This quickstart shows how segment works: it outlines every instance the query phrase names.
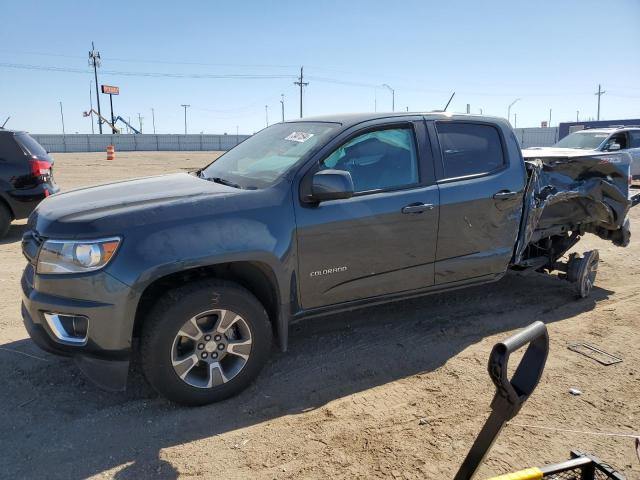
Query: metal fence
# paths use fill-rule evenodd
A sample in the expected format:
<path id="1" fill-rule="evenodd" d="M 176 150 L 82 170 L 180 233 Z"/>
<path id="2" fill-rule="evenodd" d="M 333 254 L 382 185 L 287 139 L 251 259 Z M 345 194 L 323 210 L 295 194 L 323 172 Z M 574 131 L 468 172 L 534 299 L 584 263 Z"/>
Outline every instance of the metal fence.
<path id="1" fill-rule="evenodd" d="M 247 139 L 250 135 L 226 135 L 208 134 L 194 135 L 160 134 L 156 135 L 152 134 L 107 134 L 103 135 L 93 134 L 31 134 L 45 149 L 52 153 L 77 152 L 105 152 L 107 145 L 114 145 L 116 151 L 226 151 Z"/>
<path id="2" fill-rule="evenodd" d="M 521 148 L 536 147 L 546 147 L 551 146 L 558 141 L 558 127 L 552 127 L 550 128 L 518 128 L 514 129 L 514 132 L 521 147 Z"/>
<path id="3" fill-rule="evenodd" d="M 114 145 L 116 151 L 226 151 L 247 139 L 250 135 L 240 135 L 196 134 L 187 135 L 173 134 L 106 134 L 102 135 L 94 134 L 31 134 L 45 149 L 53 153 L 68 152 L 105 152 L 107 145 Z M 552 146 L 558 139 L 558 127 L 551 128 L 517 128 L 513 130 L 522 148 L 538 146 Z"/>

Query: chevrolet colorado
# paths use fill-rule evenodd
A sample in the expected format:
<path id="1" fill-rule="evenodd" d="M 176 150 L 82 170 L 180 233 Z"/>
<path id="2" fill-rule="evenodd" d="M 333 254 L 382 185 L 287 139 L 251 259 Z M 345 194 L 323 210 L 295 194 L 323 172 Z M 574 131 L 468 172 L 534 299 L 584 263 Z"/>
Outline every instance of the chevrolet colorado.
<path id="1" fill-rule="evenodd" d="M 174 402 L 195 405 L 225 399 L 246 387 L 266 363 L 275 334 L 281 349 L 287 349 L 289 323 L 301 318 L 499 280 L 508 269 L 555 272 L 574 283 L 578 295 L 588 295 L 596 275 L 598 251 L 561 258 L 588 231 L 623 247 L 629 240 L 629 159 L 626 153 L 614 152 L 578 157 L 523 160 L 516 138 L 506 120 L 486 116 L 405 113 L 337 115 L 276 124 L 263 130 L 197 172 L 149 177 L 56 194 L 44 201 L 30 217 L 22 248 L 28 262 L 22 278 L 24 324 L 35 342 L 48 351 L 73 356 L 81 370 L 103 388 L 124 389 L 132 353 L 139 352 L 144 375 L 156 390 Z"/>

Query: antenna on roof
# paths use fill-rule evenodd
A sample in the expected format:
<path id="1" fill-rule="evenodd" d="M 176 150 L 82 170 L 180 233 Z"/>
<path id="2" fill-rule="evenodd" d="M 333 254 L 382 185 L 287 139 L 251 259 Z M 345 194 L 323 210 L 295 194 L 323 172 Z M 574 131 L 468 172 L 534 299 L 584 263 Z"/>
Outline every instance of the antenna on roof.
<path id="1" fill-rule="evenodd" d="M 0 128 L 4 129 L 5 126 L 11 117 L 9 115 L 7 118 Z"/>
<path id="2" fill-rule="evenodd" d="M 455 95 L 455 91 L 454 91 L 448 101 L 446 105 L 443 110 L 443 112 L 446 112 L 447 109 L 452 100 Z"/>

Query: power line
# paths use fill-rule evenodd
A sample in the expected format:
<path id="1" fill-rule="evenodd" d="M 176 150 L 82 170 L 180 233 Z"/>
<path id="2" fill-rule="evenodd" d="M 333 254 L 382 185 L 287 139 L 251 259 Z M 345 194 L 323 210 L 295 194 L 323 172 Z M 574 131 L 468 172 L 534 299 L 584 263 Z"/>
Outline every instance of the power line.
<path id="1" fill-rule="evenodd" d="M 272 74 L 217 74 L 195 73 L 146 72 L 106 70 L 102 70 L 102 74 L 111 75 L 151 77 L 182 78 L 228 79 L 287 79 L 298 78 L 294 75 Z M 8 63 L 0 62 L 0 67 L 31 70 L 37 70 L 70 73 L 77 73 L 84 74 L 91 73 L 91 70 L 69 67 L 62 67 L 39 65 Z"/>

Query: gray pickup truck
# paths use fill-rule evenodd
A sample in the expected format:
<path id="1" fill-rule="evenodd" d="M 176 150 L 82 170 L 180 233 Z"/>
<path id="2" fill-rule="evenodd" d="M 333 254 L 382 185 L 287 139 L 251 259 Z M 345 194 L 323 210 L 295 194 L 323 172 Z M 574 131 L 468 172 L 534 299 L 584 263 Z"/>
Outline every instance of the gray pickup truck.
<path id="1" fill-rule="evenodd" d="M 138 351 L 146 378 L 157 391 L 173 401 L 194 406 L 227 398 L 248 386 L 266 362 L 275 336 L 281 349 L 287 350 L 289 324 L 298 319 L 499 280 L 508 269 L 554 272 L 573 283 L 579 296 L 588 296 L 597 271 L 598 251 L 561 258 L 586 232 L 623 246 L 629 243 L 629 159 L 625 153 L 611 152 L 579 157 L 532 158 L 526 162 L 506 120 L 483 116 L 411 113 L 338 115 L 276 124 L 261 131 L 197 172 L 150 177 L 56 194 L 44 201 L 30 217 L 22 246 L 28 262 L 22 278 L 24 323 L 32 338 L 47 351 L 74 356 L 81 370 L 100 386 L 116 390 L 125 388 L 131 354 Z"/>

